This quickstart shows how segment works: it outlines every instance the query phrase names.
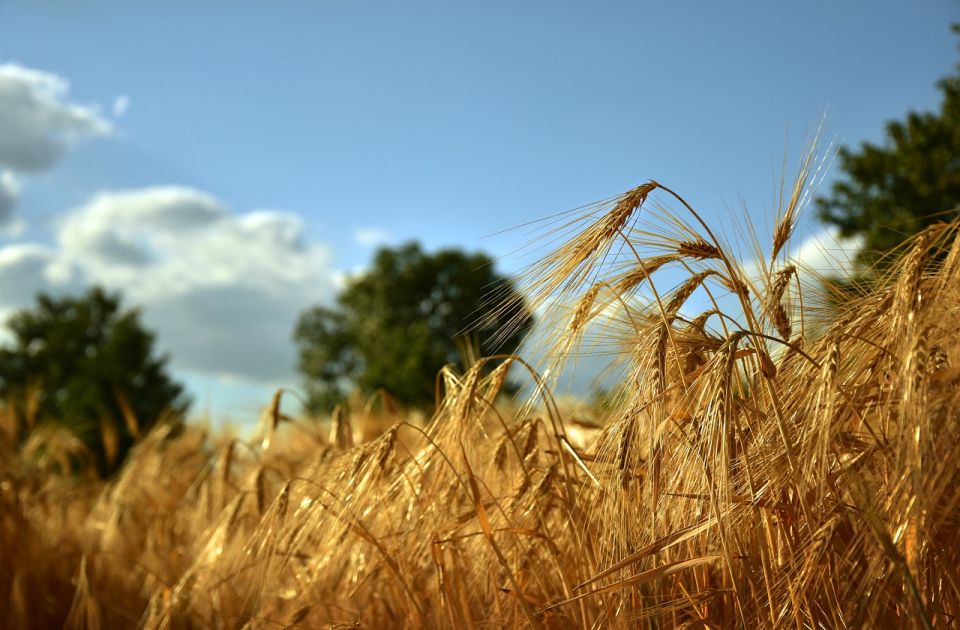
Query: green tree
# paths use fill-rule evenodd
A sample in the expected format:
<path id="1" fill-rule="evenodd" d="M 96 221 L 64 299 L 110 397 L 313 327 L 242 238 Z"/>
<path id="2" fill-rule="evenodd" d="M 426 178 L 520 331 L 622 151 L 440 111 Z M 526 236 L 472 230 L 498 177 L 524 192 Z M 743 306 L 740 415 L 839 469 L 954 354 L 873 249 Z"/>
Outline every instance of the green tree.
<path id="1" fill-rule="evenodd" d="M 154 356 L 154 336 L 141 325 L 139 311 L 121 310 L 119 297 L 96 287 L 80 297 L 56 298 L 43 294 L 38 295 L 35 306 L 15 313 L 6 324 L 13 336 L 13 346 L 0 349 L 0 397 L 14 403 L 22 423 L 51 421 L 68 426 L 84 441 L 94 454 L 101 474 L 107 474 L 119 465 L 137 433 L 150 428 L 165 411 L 178 418 L 189 406 L 181 387 L 166 374 L 166 358 Z"/>
<path id="2" fill-rule="evenodd" d="M 842 147 L 839 153 L 839 163 L 845 177 L 833 184 L 830 196 L 816 199 L 821 220 L 839 228 L 843 237 L 862 236 L 864 240 L 859 262 L 869 265 L 909 237 L 933 223 L 958 216 L 957 208 L 960 204 L 960 72 L 941 80 L 938 85 L 943 94 L 939 112 L 909 112 L 905 121 L 892 121 L 887 124 L 885 142 L 880 146 L 865 141 L 857 151 Z M 960 32 L 960 28 L 954 24 L 954 32 Z"/>
<path id="3" fill-rule="evenodd" d="M 353 388 L 368 394 L 382 387 L 404 404 L 427 407 L 433 400 L 436 373 L 445 365 L 458 362 L 465 345 L 471 348 L 483 337 L 488 343 L 485 349 L 491 350 L 490 339 L 509 322 L 515 324 L 497 345 L 497 352 L 514 352 L 533 320 L 511 281 L 495 273 L 492 260 L 484 254 L 448 249 L 427 255 L 416 242 L 396 248 L 380 248 L 369 271 L 351 279 L 338 297 L 335 308 L 315 307 L 301 314 L 293 335 L 299 351 L 299 369 L 305 377 L 309 403 L 314 410 L 328 409 Z M 512 306 L 480 316 L 489 296 L 496 296 L 497 303 Z"/>

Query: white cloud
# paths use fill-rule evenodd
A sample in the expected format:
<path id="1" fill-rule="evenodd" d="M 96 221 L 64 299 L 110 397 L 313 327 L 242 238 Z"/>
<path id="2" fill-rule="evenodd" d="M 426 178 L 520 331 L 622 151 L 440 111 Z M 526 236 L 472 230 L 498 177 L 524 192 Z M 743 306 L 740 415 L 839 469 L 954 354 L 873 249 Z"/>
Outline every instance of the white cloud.
<path id="1" fill-rule="evenodd" d="M 5 223 L 0 223 L 0 238 L 9 239 L 15 239 L 23 235 L 23 234 L 27 229 L 27 223 L 21 219 L 14 217 Z"/>
<path id="2" fill-rule="evenodd" d="M 52 248 L 37 244 L 23 243 L 10 245 L 0 248 L 0 322 L 5 322 L 8 316 L 16 309 L 29 305 L 38 291 L 59 294 L 78 288 L 75 272 L 57 258 L 57 252 Z"/>
<path id="3" fill-rule="evenodd" d="M 11 172 L 7 171 L 0 173 L 0 229 L 13 222 L 13 210 L 19 196 L 19 185 L 16 179 Z"/>
<path id="4" fill-rule="evenodd" d="M 67 81 L 54 74 L 28 68 L 12 63 L 0 64 L 0 165 L 19 172 L 36 172 L 48 169 L 57 163 L 71 144 L 83 138 L 109 134 L 112 130 L 110 123 L 100 116 L 96 108 L 69 102 L 69 85 Z"/>
<path id="5" fill-rule="evenodd" d="M 123 117 L 129 109 L 132 101 L 128 95 L 120 95 L 115 98 L 112 107 L 112 112 L 115 118 Z"/>
<path id="6" fill-rule="evenodd" d="M 862 240 L 858 237 L 846 239 L 838 237 L 836 228 L 820 226 L 817 230 L 811 233 L 801 241 L 798 234 L 787 248 L 787 263 L 796 265 L 807 279 L 815 281 L 817 276 L 830 277 L 835 276 L 846 277 L 852 272 L 857 254 L 860 249 Z M 743 262 L 743 272 L 747 278 L 758 280 L 762 274 L 763 262 L 753 258 Z M 793 246 L 793 242 L 800 243 Z"/>
<path id="7" fill-rule="evenodd" d="M 175 369 L 217 377 L 288 383 L 294 378 L 294 349 L 290 338 L 298 312 L 316 303 L 331 300 L 337 277 L 330 269 L 328 248 L 305 239 L 302 222 L 297 215 L 270 210 L 233 214 L 215 197 L 190 188 L 166 186 L 142 189 L 98 193 L 85 204 L 60 215 L 53 226 L 53 245 L 18 243 L 0 246 L 0 319 L 32 303 L 38 290 L 54 294 L 76 293 L 93 283 L 123 293 L 125 305 L 142 307 L 146 324 L 158 333 L 159 349 L 172 355 Z M 19 196 L 19 176 L 51 169 L 78 140 L 113 133 L 112 125 L 95 108 L 72 102 L 67 81 L 57 75 L 9 63 L 0 65 L 0 236 L 17 234 L 24 222 L 15 220 L 13 210 Z M 117 119 L 126 113 L 132 101 L 122 94 L 113 101 L 111 112 Z M 0 322 L 0 340 L 7 334 Z"/>
<path id="8" fill-rule="evenodd" d="M 800 268 L 815 272 L 824 276 L 848 276 L 853 270 L 853 265 L 857 254 L 861 247 L 862 239 L 858 238 L 845 239 L 838 237 L 836 229 L 832 228 L 823 228 L 801 242 L 798 247 L 791 249 L 789 259 Z"/>
<path id="9" fill-rule="evenodd" d="M 122 280 L 156 257 L 161 259 L 175 249 L 184 237 L 194 234 L 196 230 L 227 217 L 227 210 L 210 196 L 191 189 L 176 187 L 158 187 L 133 191 L 100 193 L 84 206 L 69 213 L 59 221 L 58 238 L 64 254 L 83 263 L 106 281 Z"/>
<path id="10" fill-rule="evenodd" d="M 298 286 L 288 286 L 282 290 L 269 292 L 244 282 L 191 287 L 175 293 L 156 294 L 143 301 L 145 322 L 159 332 L 161 346 L 172 355 L 175 367 L 223 377 L 237 377 L 254 382 L 296 385 L 294 346 L 291 337 L 298 312 L 324 298 L 326 294 L 308 285 L 322 285 L 322 277 L 310 279 L 305 278 Z M 312 295 L 312 299 L 297 294 L 300 290 Z"/>
<path id="11" fill-rule="evenodd" d="M 362 227 L 356 229 L 353 234 L 355 242 L 361 246 L 370 247 L 374 247 L 383 244 L 388 243 L 393 240 L 392 235 L 387 231 L 381 228 L 373 227 Z"/>
<path id="12" fill-rule="evenodd" d="M 295 214 L 266 210 L 235 214 L 210 195 L 185 187 L 159 187 L 128 191 L 100 193 L 84 205 L 65 214 L 56 225 L 57 247 L 17 244 L 0 249 L 0 311 L 28 304 L 37 290 L 60 292 L 94 284 L 121 291 L 126 305 L 143 307 L 144 323 L 157 332 L 160 349 L 171 354 L 175 368 L 216 376 L 234 377 L 261 382 L 292 382 L 296 354 L 290 337 L 298 314 L 309 306 L 330 300 L 335 289 L 328 248 L 304 239 L 302 222 Z"/>

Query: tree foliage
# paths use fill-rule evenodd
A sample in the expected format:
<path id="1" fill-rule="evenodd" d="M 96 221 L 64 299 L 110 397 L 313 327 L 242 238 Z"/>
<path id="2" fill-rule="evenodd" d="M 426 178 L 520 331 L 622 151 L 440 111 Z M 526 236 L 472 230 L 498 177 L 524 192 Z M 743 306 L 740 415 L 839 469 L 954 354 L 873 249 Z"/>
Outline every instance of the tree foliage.
<path id="1" fill-rule="evenodd" d="M 353 389 L 370 394 L 381 387 L 405 405 L 425 406 L 433 402 L 436 373 L 446 364 L 456 363 L 465 347 L 502 329 L 512 316 L 518 324 L 498 345 L 498 352 L 514 352 L 533 319 L 510 281 L 494 272 L 492 259 L 483 254 L 447 249 L 429 255 L 417 243 L 409 243 L 397 248 L 380 248 L 369 271 L 350 279 L 333 308 L 317 306 L 302 313 L 293 334 L 299 350 L 299 369 L 305 377 L 310 406 L 315 410 L 328 409 Z M 512 310 L 480 317 L 485 299 L 495 291 L 500 302 L 513 304 Z"/>
<path id="2" fill-rule="evenodd" d="M 960 203 L 960 66 L 958 72 L 941 80 L 938 84 L 943 96 L 939 112 L 910 112 L 904 121 L 892 121 L 887 124 L 885 141 L 881 146 L 865 141 L 857 151 L 842 147 L 839 153 L 839 163 L 845 177 L 833 184 L 830 196 L 816 199 L 821 219 L 839 228 L 842 237 L 862 236 L 864 240 L 860 261 L 869 265 L 876 262 L 878 258 L 930 224 L 955 217 Z M 960 32 L 956 24 L 953 31 Z"/>
<path id="3" fill-rule="evenodd" d="M 35 306 L 15 313 L 6 324 L 13 336 L 13 346 L 0 349 L 0 397 L 12 403 L 24 426 L 46 421 L 67 425 L 84 441 L 94 454 L 102 473 L 108 473 L 118 466 L 137 433 L 150 428 L 165 411 L 180 416 L 188 405 L 181 386 L 172 380 L 166 371 L 166 358 L 154 354 L 154 336 L 142 326 L 138 310 L 121 310 L 119 297 L 95 287 L 80 297 L 55 298 L 44 294 L 38 295 Z"/>

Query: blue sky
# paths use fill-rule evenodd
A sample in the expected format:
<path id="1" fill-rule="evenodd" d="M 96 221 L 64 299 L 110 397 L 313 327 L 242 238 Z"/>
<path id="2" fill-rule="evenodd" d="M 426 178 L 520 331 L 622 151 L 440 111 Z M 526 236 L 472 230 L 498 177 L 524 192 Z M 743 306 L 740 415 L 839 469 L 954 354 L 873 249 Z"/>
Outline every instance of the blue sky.
<path id="1" fill-rule="evenodd" d="M 10 125 L 60 125 L 12 135 L 0 140 L 0 168 L 14 192 L 0 235 L 0 313 L 24 305 L 35 288 L 67 292 L 95 280 L 121 290 L 138 304 L 197 397 L 197 409 L 241 419 L 253 415 L 271 386 L 296 383 L 288 331 L 300 307 L 331 298 L 343 273 L 364 266 L 377 243 L 417 238 L 431 248 L 452 244 L 504 255 L 517 245 L 520 234 L 484 237 L 523 222 L 609 196 L 654 177 L 686 195 L 710 220 L 723 224 L 744 203 L 761 226 L 767 224 L 785 150 L 794 163 L 824 112 L 826 138 L 849 144 L 881 139 L 884 121 L 939 103 L 935 82 L 958 62 L 957 42 L 948 25 L 960 19 L 957 1 L 906 2 L 572 3 L 561 2 L 409 3 L 243 2 L 0 2 L 0 104 L 0 119 Z M 25 90 L 47 91 L 46 109 L 31 118 L 11 104 Z M 33 141 L 55 147 L 44 165 L 24 161 Z M 192 220 L 156 222 L 157 208 Z M 519 263 L 507 257 L 500 269 L 514 272 Z"/>

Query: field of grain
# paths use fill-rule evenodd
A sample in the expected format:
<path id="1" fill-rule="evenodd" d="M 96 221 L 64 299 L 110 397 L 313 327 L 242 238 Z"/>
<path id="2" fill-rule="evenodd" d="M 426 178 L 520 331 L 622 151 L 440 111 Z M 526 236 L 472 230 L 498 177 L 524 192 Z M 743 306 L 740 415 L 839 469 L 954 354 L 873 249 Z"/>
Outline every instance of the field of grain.
<path id="1" fill-rule="evenodd" d="M 793 187 L 787 187 L 768 241 L 742 253 L 671 190 L 652 181 L 604 203 L 552 218 L 540 231 L 541 256 L 520 281 L 530 301 L 543 318 L 544 365 L 529 365 L 520 357 L 490 357 L 461 372 L 448 367 L 438 377 L 438 406 L 432 418 L 408 418 L 383 399 L 320 421 L 287 417 L 288 393 L 278 392 L 253 440 L 216 438 L 193 426 L 161 425 L 140 440 L 120 474 L 107 482 L 84 473 L 84 447 L 65 430 L 38 427 L 27 438 L 6 413 L 0 446 L 0 625 L 6 628 L 73 627 L 220 628 L 500 628 L 715 627 L 896 628 L 949 626 L 960 612 L 960 244 L 957 224 L 937 225 L 915 238 L 870 282 L 829 299 L 815 273 L 792 264 L 785 254 L 813 171 L 809 162 Z M 550 395 L 558 374 L 584 352 L 608 358 L 610 372 L 621 384 L 608 410 L 585 410 L 558 405 Z M 532 396 L 514 402 L 494 401 L 508 374 L 537 383 Z"/>

